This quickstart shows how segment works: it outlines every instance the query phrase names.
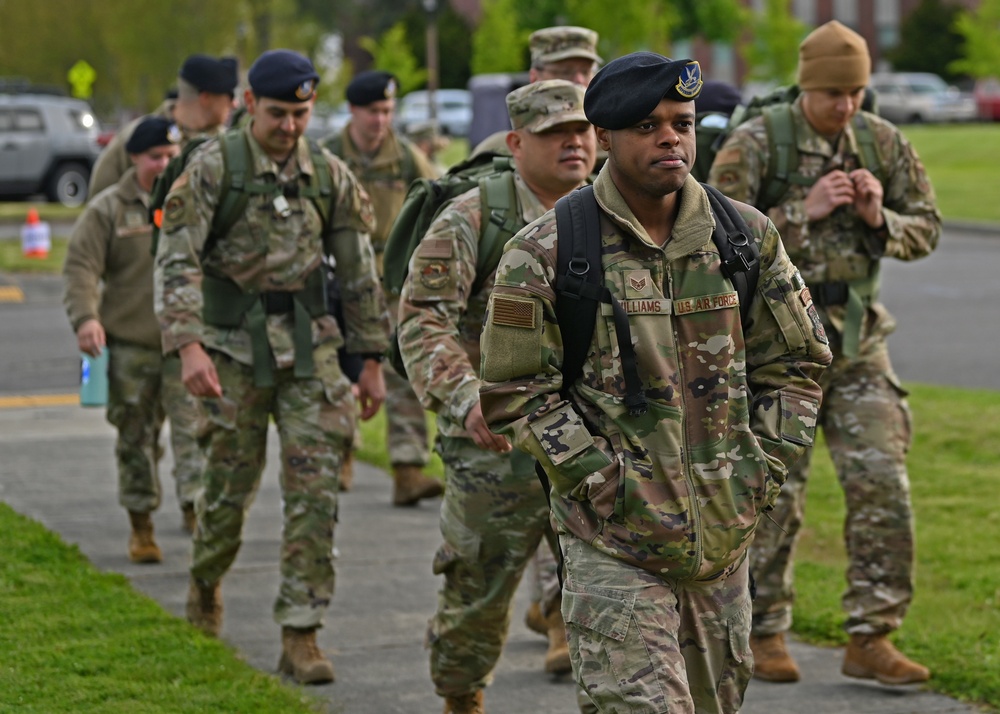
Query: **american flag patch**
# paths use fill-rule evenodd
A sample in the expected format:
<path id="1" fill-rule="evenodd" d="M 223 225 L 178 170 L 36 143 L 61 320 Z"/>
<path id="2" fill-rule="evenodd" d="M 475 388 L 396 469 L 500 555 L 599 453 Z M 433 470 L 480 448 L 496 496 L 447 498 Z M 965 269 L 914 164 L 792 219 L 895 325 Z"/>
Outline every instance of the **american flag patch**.
<path id="1" fill-rule="evenodd" d="M 497 296 L 493 301 L 492 321 L 494 325 L 514 327 L 519 328 L 534 329 L 536 325 L 534 303 L 531 299 L 522 299 L 504 296 Z"/>

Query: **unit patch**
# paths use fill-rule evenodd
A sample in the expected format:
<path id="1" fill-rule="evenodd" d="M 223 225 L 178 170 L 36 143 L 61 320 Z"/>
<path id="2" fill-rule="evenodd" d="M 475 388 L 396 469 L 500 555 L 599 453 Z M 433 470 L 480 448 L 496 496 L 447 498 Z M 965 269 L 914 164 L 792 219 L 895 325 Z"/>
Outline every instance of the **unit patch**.
<path id="1" fill-rule="evenodd" d="M 450 264 L 440 261 L 433 261 L 428 263 L 420 270 L 420 282 L 426 288 L 432 290 L 439 290 L 445 287 L 448 283 L 450 272 Z"/>

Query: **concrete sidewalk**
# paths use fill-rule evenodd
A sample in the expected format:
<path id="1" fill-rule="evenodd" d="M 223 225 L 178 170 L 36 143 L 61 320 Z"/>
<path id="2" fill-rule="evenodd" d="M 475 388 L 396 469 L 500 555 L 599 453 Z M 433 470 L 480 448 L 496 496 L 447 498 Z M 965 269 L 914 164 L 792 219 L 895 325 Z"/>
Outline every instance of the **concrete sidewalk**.
<path id="1" fill-rule="evenodd" d="M 390 507 L 391 481 L 382 471 L 359 464 L 354 490 L 341 498 L 337 543 L 337 591 L 319 642 L 335 663 L 337 682 L 308 690 L 330 701 L 329 712 L 353 714 L 411 714 L 439 712 L 442 705 L 429 680 L 427 654 L 422 644 L 426 622 L 435 608 L 438 583 L 429 566 L 439 540 L 436 505 L 427 504 L 410 510 Z M 159 565 L 135 566 L 126 559 L 127 515 L 117 504 L 113 454 L 114 433 L 101 409 L 87 410 L 73 406 L 0 410 L 0 499 L 74 543 L 100 569 L 125 574 L 137 588 L 159 602 L 168 612 L 183 618 L 190 551 L 189 537 L 182 532 L 167 457 L 163 465 L 164 503 L 155 516 L 156 534 L 166 559 Z M 244 545 L 233 568 L 223 583 L 225 618 L 222 636 L 251 666 L 274 673 L 280 651 L 280 634 L 270 615 L 278 580 L 277 560 L 280 529 L 280 497 L 277 481 L 277 440 L 272 429 L 267 470 L 246 526 Z M 946 697 L 913 688 L 889 688 L 840 676 L 841 651 L 793 643 L 792 650 L 803 671 L 803 681 L 790 686 L 752 682 L 742 714 L 884 714 L 973 713 L 977 710 Z M 553 679 L 541 671 L 546 642 L 522 625 L 527 598 L 522 586 L 506 648 L 486 697 L 489 714 L 575 714 L 574 688 L 568 679 Z"/>

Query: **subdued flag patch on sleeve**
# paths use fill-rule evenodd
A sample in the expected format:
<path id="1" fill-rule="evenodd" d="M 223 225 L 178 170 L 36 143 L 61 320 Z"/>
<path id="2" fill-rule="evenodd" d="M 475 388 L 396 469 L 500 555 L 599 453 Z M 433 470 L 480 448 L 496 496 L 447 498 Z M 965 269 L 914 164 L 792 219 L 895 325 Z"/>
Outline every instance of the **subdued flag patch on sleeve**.
<path id="1" fill-rule="evenodd" d="M 494 297 L 491 319 L 494 325 L 529 329 L 536 328 L 534 301 L 530 299 L 518 298 L 498 295 Z"/>

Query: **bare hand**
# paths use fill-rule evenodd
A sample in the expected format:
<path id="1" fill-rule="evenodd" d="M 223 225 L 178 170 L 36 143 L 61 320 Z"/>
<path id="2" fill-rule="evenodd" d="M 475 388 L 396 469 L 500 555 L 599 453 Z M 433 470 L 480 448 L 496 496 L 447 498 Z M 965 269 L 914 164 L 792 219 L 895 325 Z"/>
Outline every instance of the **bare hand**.
<path id="1" fill-rule="evenodd" d="M 879 229 L 884 225 L 885 220 L 882 212 L 884 193 L 883 186 L 869 170 L 861 168 L 851 172 L 849 176 L 853 183 L 855 192 L 854 205 L 859 216 L 872 228 Z"/>
<path id="2" fill-rule="evenodd" d="M 823 175 L 811 188 L 804 202 L 807 218 L 811 221 L 819 220 L 827 217 L 838 207 L 852 204 L 855 200 L 855 183 L 845 171 L 836 170 Z"/>
<path id="3" fill-rule="evenodd" d="M 361 408 L 360 417 L 364 422 L 373 417 L 384 402 L 386 397 L 386 390 L 382 366 L 377 360 L 367 359 L 359 376 L 355 393 Z"/>
<path id="4" fill-rule="evenodd" d="M 469 433 L 476 445 L 483 449 L 499 453 L 506 453 L 511 451 L 512 447 L 507 438 L 491 431 L 485 421 L 482 411 L 481 404 L 477 402 L 468 414 L 465 420 L 465 428 Z"/>
<path id="5" fill-rule="evenodd" d="M 181 374 L 182 381 L 187 389 L 193 396 L 202 397 L 222 397 L 222 391 L 217 372 L 211 359 L 200 343 L 189 343 L 179 350 L 182 365 Z"/>
<path id="6" fill-rule="evenodd" d="M 102 325 L 97 319 L 91 318 L 80 325 L 77 330 L 78 347 L 80 351 L 92 357 L 98 357 L 101 353 L 106 345 L 106 336 L 105 331 Z"/>

